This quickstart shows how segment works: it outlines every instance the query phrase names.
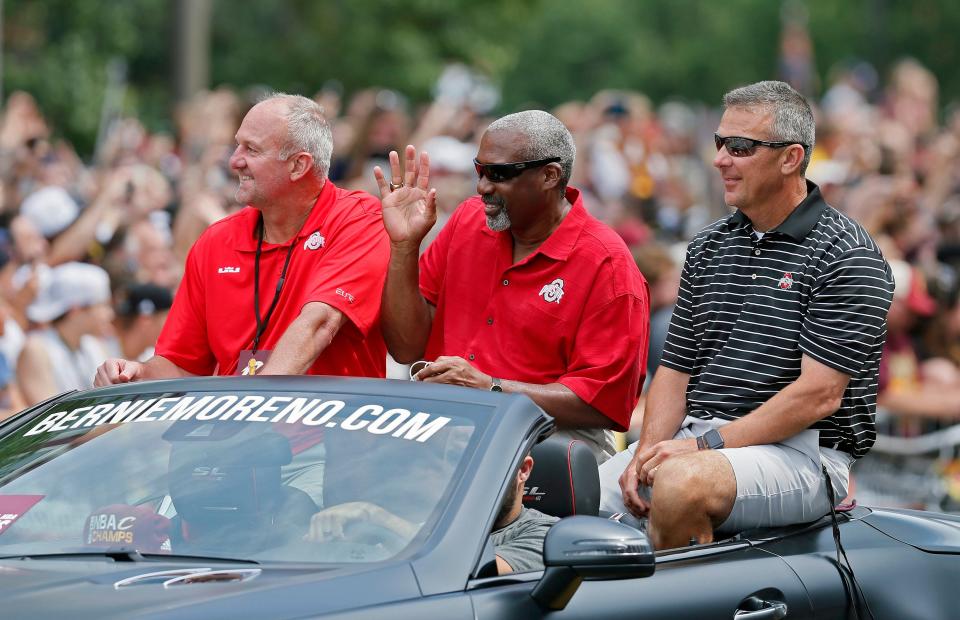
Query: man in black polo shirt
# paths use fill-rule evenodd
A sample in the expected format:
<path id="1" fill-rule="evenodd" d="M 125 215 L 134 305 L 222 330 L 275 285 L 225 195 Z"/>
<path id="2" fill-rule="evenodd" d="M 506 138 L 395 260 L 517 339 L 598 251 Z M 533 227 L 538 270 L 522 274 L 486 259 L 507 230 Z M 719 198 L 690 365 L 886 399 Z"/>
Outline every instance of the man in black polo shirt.
<path id="1" fill-rule="evenodd" d="M 817 186 L 803 178 L 816 138 L 813 115 L 804 98 L 783 82 L 762 82 L 734 90 L 724 97 L 725 110 L 716 134 L 717 154 L 713 163 L 722 176 L 725 203 L 738 210 L 699 233 L 688 247 L 678 300 L 659 367 L 649 392 L 640 441 L 601 466 L 602 509 L 648 516 L 652 543 L 659 549 L 713 541 L 714 530 L 725 532 L 813 520 L 830 511 L 823 466 L 831 479 L 837 500 L 845 496 L 851 462 L 866 453 L 875 441 L 874 418 L 879 364 L 893 288 L 891 272 L 875 243 L 861 227 L 825 203 Z"/>

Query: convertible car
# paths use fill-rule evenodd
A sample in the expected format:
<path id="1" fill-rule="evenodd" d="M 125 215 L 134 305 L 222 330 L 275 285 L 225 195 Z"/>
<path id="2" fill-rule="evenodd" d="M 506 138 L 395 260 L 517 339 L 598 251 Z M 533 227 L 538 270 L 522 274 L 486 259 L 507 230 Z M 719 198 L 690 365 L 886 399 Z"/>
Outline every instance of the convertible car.
<path id="1" fill-rule="evenodd" d="M 412 382 L 300 377 L 237 377 L 148 382 L 59 395 L 2 423 L 0 432 L 0 618 L 476 618 L 770 619 L 775 618 L 956 618 L 960 604 L 960 518 L 942 514 L 854 507 L 817 521 L 784 529 L 749 531 L 711 544 L 655 553 L 641 530 L 597 515 L 598 489 L 595 464 L 584 446 L 551 438 L 554 421 L 526 397 Z M 532 449 L 535 463 L 523 501 L 562 518 L 551 527 L 544 542 L 544 570 L 498 575 L 490 532 L 522 460 Z"/>

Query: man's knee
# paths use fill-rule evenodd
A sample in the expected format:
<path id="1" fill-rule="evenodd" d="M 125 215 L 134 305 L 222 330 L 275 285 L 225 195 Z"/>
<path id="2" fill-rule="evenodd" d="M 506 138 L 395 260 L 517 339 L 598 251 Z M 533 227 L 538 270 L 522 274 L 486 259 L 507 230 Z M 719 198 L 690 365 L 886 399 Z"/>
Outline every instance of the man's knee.
<path id="1" fill-rule="evenodd" d="M 736 497 L 736 480 L 734 472 L 728 460 L 720 454 L 712 451 L 705 451 L 678 456 L 667 460 L 658 468 L 652 490 L 652 509 L 656 512 L 663 511 L 669 513 L 679 511 L 704 512 L 716 523 L 722 522 L 731 511 Z"/>

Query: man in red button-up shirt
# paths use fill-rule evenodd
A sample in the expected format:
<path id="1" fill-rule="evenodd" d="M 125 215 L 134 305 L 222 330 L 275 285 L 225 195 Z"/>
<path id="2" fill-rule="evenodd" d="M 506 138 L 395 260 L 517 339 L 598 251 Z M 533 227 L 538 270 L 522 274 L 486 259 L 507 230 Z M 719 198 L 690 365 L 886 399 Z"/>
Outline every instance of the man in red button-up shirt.
<path id="1" fill-rule="evenodd" d="M 600 462 L 615 452 L 610 429 L 626 430 L 643 382 L 648 332 L 649 306 L 647 286 L 621 238 L 586 212 L 580 192 L 568 185 L 576 152 L 571 134 L 558 119 L 540 110 L 509 115 L 492 123 L 482 137 L 476 161 L 478 195 L 462 203 L 418 262 L 421 241 L 436 221 L 435 190 L 429 189 L 429 157 L 407 146 L 403 170 L 398 153 L 390 153 L 392 179 L 375 170 L 381 193 L 384 223 L 391 240 L 390 262 L 382 304 L 382 326 L 388 349 L 396 360 L 406 363 L 423 358 L 434 362 L 417 374 L 419 380 L 526 394 L 557 420 L 562 432 L 587 441 Z"/>
<path id="2" fill-rule="evenodd" d="M 366 193 L 340 190 L 326 178 L 332 151 L 332 134 L 319 105 L 305 97 L 278 94 L 259 103 L 246 115 L 236 135 L 237 145 L 229 163 L 239 176 L 236 201 L 249 206 L 209 227 L 190 250 L 182 281 L 156 347 L 156 355 L 145 363 L 118 359 L 107 360 L 97 371 L 96 385 L 147 379 L 216 374 L 322 374 L 384 377 L 386 350 L 378 325 L 379 309 L 389 249 L 377 199 Z"/>

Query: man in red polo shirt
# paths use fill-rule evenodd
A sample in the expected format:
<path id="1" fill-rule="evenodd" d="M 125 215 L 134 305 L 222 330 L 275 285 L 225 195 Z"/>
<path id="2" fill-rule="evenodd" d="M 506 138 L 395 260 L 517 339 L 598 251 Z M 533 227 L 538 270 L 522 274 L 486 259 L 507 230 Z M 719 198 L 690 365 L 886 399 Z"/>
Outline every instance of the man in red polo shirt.
<path id="1" fill-rule="evenodd" d="M 422 381 L 456 384 L 488 390 L 524 393 L 555 418 L 562 432 L 586 441 L 601 462 L 615 452 L 611 429 L 625 430 L 643 384 L 649 321 L 648 286 L 620 237 L 586 212 L 579 190 L 567 186 L 576 152 L 571 134 L 559 120 L 543 111 L 528 111 L 505 116 L 491 124 L 481 139 L 476 161 L 478 195 L 462 203 L 418 262 L 420 243 L 436 221 L 435 190 L 429 188 L 429 157 L 407 146 L 403 169 L 397 152 L 390 155 L 392 179 L 388 180 L 378 168 L 375 172 L 381 193 L 384 223 L 391 240 L 390 261 L 382 305 L 382 327 L 389 351 L 397 361 L 407 363 L 423 358 L 433 362 L 416 375 Z"/>
<path id="2" fill-rule="evenodd" d="M 332 134 L 320 106 L 305 97 L 278 94 L 259 103 L 246 115 L 236 135 L 237 147 L 229 162 L 239 177 L 236 201 L 249 206 L 209 227 L 188 254 L 184 276 L 156 347 L 155 356 L 143 363 L 110 358 L 97 369 L 96 386 L 146 379 L 215 374 L 314 374 L 384 376 L 386 350 L 377 322 L 389 247 L 376 198 L 365 193 L 340 190 L 326 178 L 332 152 Z"/>

